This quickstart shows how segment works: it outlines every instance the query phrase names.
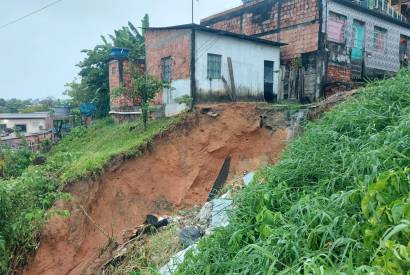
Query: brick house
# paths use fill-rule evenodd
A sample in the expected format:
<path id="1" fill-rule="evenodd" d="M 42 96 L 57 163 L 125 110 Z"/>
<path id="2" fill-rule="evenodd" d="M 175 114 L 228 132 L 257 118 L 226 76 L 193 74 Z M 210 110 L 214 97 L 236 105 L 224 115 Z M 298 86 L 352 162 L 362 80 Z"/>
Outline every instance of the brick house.
<path id="1" fill-rule="evenodd" d="M 280 48 L 284 43 L 277 42 L 225 31 L 217 30 L 194 24 L 157 28 L 150 28 L 145 31 L 145 60 L 129 61 L 127 49 L 114 48 L 109 66 L 109 84 L 111 95 L 111 115 L 117 122 L 124 122 L 132 120 L 141 113 L 139 103 L 122 96 L 115 96 L 115 90 L 122 86 L 127 87 L 131 85 L 127 67 L 132 66 L 137 66 L 148 74 L 170 83 L 169 87 L 163 89 L 152 103 L 158 107 L 155 116 L 161 115 L 170 116 L 177 114 L 186 109 L 186 104 L 179 100 L 185 97 L 192 99 L 194 103 L 233 101 L 275 101 L 279 90 Z"/>
<path id="2" fill-rule="evenodd" d="M 398 71 L 401 65 L 406 64 L 409 48 L 410 26 L 408 22 L 409 11 L 406 2 L 392 3 L 396 8 L 392 7 L 389 2 L 382 0 L 365 1 L 329 0 L 246 0 L 241 6 L 207 17 L 201 21 L 201 25 L 274 41 L 288 43 L 281 50 L 283 93 L 278 94 L 278 99 L 292 98 L 313 101 L 338 89 L 347 89 L 367 78 L 378 77 L 391 74 Z"/>
<path id="3" fill-rule="evenodd" d="M 170 87 L 163 90 L 159 97 L 159 101 L 165 106 L 165 115 L 172 115 L 181 111 L 185 106 L 179 102 L 178 98 L 185 96 L 191 97 L 195 103 L 208 102 L 235 101 L 275 101 L 279 86 L 280 47 L 285 44 L 273 41 L 225 31 L 217 30 L 194 24 L 188 24 L 179 26 L 156 28 L 149 28 L 145 33 L 146 63 L 146 72 L 171 83 Z"/>

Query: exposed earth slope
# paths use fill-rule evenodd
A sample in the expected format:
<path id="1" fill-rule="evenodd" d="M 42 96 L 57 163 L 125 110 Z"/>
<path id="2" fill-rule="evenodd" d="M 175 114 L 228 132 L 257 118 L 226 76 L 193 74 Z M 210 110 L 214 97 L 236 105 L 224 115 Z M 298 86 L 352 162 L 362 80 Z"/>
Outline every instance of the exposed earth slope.
<path id="1" fill-rule="evenodd" d="M 22 274 L 90 274 L 94 272 L 101 250 L 107 243 L 107 237 L 101 232 L 104 231 L 120 243 L 123 232 L 142 223 L 148 213 L 162 214 L 193 205 L 205 202 L 225 159 L 230 154 L 232 158 L 230 176 L 254 169 L 262 165 L 275 162 L 286 144 L 287 136 L 286 125 L 281 125 L 276 131 L 260 127 L 260 114 L 255 104 L 215 105 L 214 109 L 219 115 L 215 117 L 198 113 L 189 117 L 185 123 L 154 142 L 152 148 L 140 157 L 125 162 L 107 172 L 97 180 L 80 181 L 66 186 L 64 190 L 72 194 L 72 200 L 67 202 L 59 201 L 56 206 L 70 210 L 71 216 L 67 218 L 54 216 L 45 227 L 41 236 L 40 247 Z"/>

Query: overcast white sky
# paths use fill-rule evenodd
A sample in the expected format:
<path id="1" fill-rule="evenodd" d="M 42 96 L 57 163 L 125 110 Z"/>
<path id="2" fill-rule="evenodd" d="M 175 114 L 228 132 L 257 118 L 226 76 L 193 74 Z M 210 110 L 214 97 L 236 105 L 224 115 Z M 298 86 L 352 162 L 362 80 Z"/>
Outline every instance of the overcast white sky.
<path id="1" fill-rule="evenodd" d="M 82 49 L 91 48 L 100 42 L 100 34 L 108 34 L 131 21 L 137 26 L 145 13 L 149 13 L 151 26 L 163 26 L 190 23 L 191 19 L 191 0 L 63 0 L 63 1 L 41 12 L 0 30 L 0 98 L 43 98 L 48 96 L 61 97 L 64 90 L 64 84 L 74 79 L 79 69 L 75 66 L 83 57 Z M 49 4 L 53 0 L 0 0 L 0 26 Z M 195 0 L 195 20 L 198 24 L 200 19 L 217 12 L 240 5 L 241 0 Z"/>

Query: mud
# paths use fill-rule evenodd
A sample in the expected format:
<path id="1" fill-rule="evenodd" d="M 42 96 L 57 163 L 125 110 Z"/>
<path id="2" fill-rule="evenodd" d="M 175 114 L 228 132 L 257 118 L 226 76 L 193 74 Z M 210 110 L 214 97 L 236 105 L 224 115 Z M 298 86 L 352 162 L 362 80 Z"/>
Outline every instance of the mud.
<path id="1" fill-rule="evenodd" d="M 229 153 L 232 157 L 229 177 L 247 171 L 253 170 L 262 165 L 275 162 L 286 144 L 287 131 L 284 127 L 274 131 L 260 127 L 259 115 L 256 106 L 251 104 L 237 104 L 235 105 L 218 105 L 215 109 L 219 116 L 213 117 L 199 113 L 188 119 L 186 125 L 157 140 L 151 151 L 136 159 L 126 161 L 114 171 L 107 172 L 100 180 L 74 183 L 66 188 L 73 198 L 70 202 L 57 202 L 55 206 L 71 210 L 71 216 L 67 218 L 56 216 L 51 219 L 42 232 L 40 246 L 22 274 L 92 274 L 107 241 L 106 233 L 121 244 L 121 236 L 124 231 L 142 223 L 146 215 L 150 213 L 163 214 L 194 205 L 199 205 L 205 202 L 224 161 Z M 91 218 L 87 218 L 81 209 L 82 207 Z M 104 235 L 98 228 L 103 228 Z"/>

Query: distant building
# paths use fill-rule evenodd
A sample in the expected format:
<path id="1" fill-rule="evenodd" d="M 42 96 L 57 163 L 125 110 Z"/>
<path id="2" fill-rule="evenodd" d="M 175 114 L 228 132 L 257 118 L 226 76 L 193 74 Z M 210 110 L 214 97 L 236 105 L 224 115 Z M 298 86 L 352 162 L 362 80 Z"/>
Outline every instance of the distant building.
<path id="1" fill-rule="evenodd" d="M 0 113 L 0 126 L 1 142 L 6 143 L 12 147 L 17 147 L 23 142 L 22 136 L 27 141 L 30 147 L 34 150 L 38 150 L 41 143 L 45 140 L 54 141 L 53 117 L 51 112 L 37 112 L 33 113 Z"/>
<path id="2" fill-rule="evenodd" d="M 51 112 L 37 112 L 33 113 L 0 113 L 0 132 L 6 131 L 6 129 L 12 129 L 16 131 L 21 133 L 28 134 L 42 132 L 52 130 L 53 126 L 53 118 Z"/>

